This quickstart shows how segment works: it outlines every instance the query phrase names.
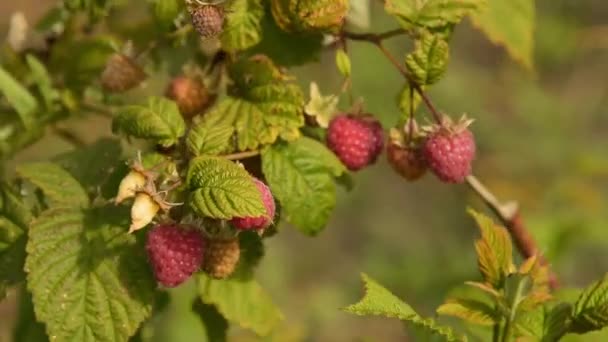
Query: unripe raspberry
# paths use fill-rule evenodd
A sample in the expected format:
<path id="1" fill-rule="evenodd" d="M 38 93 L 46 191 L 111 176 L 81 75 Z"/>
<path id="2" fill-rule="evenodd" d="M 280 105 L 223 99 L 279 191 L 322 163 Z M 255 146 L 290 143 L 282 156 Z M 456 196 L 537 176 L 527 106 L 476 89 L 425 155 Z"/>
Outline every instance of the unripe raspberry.
<path id="1" fill-rule="evenodd" d="M 387 147 L 387 158 L 393 169 L 400 175 L 407 180 L 412 181 L 419 179 L 427 172 L 427 165 L 420 149 L 408 146 L 404 147 L 398 145 L 394 143 L 390 143 Z"/>
<path id="2" fill-rule="evenodd" d="M 212 239 L 207 241 L 207 245 L 205 251 L 204 271 L 212 277 L 218 279 L 224 279 L 230 276 L 234 271 L 238 263 L 240 256 L 240 248 L 238 238 L 225 240 L 223 239 Z"/>
<path id="3" fill-rule="evenodd" d="M 271 225 L 275 214 L 275 204 L 273 196 L 268 186 L 256 178 L 252 178 L 261 194 L 263 203 L 266 209 L 266 216 L 254 217 L 235 218 L 230 221 L 236 229 L 241 230 L 264 229 Z"/>
<path id="4" fill-rule="evenodd" d="M 371 116 L 358 116 L 342 114 L 332 119 L 329 125 L 327 135 L 327 145 L 350 170 L 354 171 L 359 170 L 375 162 L 378 156 L 382 151 L 384 144 L 384 134 L 381 126 L 379 122 Z"/>
<path id="5" fill-rule="evenodd" d="M 198 230 L 187 227 L 183 227 L 173 224 L 160 224 L 150 230 L 147 236 L 146 250 L 157 281 L 165 287 L 174 287 L 179 285 L 187 280 L 194 273 L 200 268 L 204 257 L 204 240 L 201 234 Z"/>
<path id="6" fill-rule="evenodd" d="M 225 17 L 225 12 L 222 6 L 214 4 L 197 4 L 190 7 L 189 10 L 191 17 L 193 26 L 203 38 L 213 38 L 218 36 L 222 33 Z"/>
<path id="7" fill-rule="evenodd" d="M 135 170 L 131 170 L 121 181 L 119 188 L 118 193 L 115 199 L 115 204 L 119 204 L 125 200 L 134 197 L 136 194 L 137 190 L 142 189 L 146 184 L 146 179 L 145 175 L 141 172 Z"/>
<path id="8" fill-rule="evenodd" d="M 423 146 L 423 155 L 433 173 L 442 181 L 448 183 L 461 183 L 471 174 L 472 162 L 475 157 L 476 149 L 474 138 L 467 126 L 472 122 L 464 118 L 457 124 L 453 124 L 447 119 L 442 125 L 438 125 L 431 128 Z"/>
<path id="9" fill-rule="evenodd" d="M 149 194 L 146 192 L 139 192 L 136 196 L 133 205 L 131 209 L 131 225 L 129 231 L 131 233 L 138 230 L 143 228 L 150 223 L 151 223 L 161 207 L 159 203 Z"/>
<path id="10" fill-rule="evenodd" d="M 101 78 L 101 83 L 104 89 L 110 92 L 123 92 L 132 89 L 141 83 L 146 77 L 146 75 L 139 65 L 125 55 L 116 53 L 110 56 L 102 73 Z"/>
<path id="11" fill-rule="evenodd" d="M 173 79 L 166 90 L 166 96 L 176 102 L 183 117 L 188 120 L 198 114 L 202 114 L 210 105 L 212 103 L 210 94 L 204 84 L 200 80 L 184 76 L 180 76 Z"/>

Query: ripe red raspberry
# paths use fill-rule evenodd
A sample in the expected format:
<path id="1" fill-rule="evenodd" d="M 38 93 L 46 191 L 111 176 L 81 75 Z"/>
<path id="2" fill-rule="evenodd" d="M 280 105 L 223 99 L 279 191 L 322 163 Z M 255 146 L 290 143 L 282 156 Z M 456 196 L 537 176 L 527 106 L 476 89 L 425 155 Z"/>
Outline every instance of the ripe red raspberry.
<path id="1" fill-rule="evenodd" d="M 422 151 L 418 148 L 407 146 L 406 147 L 400 146 L 394 143 L 392 143 L 387 146 L 387 158 L 393 169 L 405 179 L 411 181 L 417 180 L 425 174 L 427 170 L 427 163 L 422 155 Z"/>
<path id="2" fill-rule="evenodd" d="M 240 258 L 240 247 L 238 239 L 212 239 L 207 241 L 207 246 L 205 252 L 205 257 L 204 270 L 212 277 L 218 279 L 224 279 L 230 276 L 234 271 Z"/>
<path id="3" fill-rule="evenodd" d="M 190 276 L 200 268 L 203 260 L 204 250 L 204 240 L 201 234 L 198 230 L 191 228 L 186 228 L 173 224 L 160 224 L 150 230 L 147 236 L 146 250 L 156 278 L 159 283 L 166 287 L 175 287 L 186 281 Z"/>
<path id="4" fill-rule="evenodd" d="M 101 83 L 104 89 L 110 92 L 123 92 L 132 89 L 141 83 L 146 77 L 145 73 L 138 64 L 130 58 L 122 54 L 115 53 L 109 58 L 101 75 Z"/>
<path id="5" fill-rule="evenodd" d="M 202 114 L 209 106 L 212 103 L 210 94 L 205 86 L 200 80 L 184 76 L 178 76 L 171 81 L 166 91 L 166 96 L 176 102 L 183 117 L 189 119 L 198 114 Z"/>
<path id="6" fill-rule="evenodd" d="M 235 218 L 230 221 L 236 229 L 241 230 L 264 229 L 271 225 L 273 219 L 275 214 L 275 204 L 273 196 L 268 186 L 255 177 L 253 179 L 262 196 L 262 200 L 266 209 L 267 216 L 253 217 Z"/>
<path id="7" fill-rule="evenodd" d="M 218 36 L 222 33 L 225 17 L 225 11 L 220 5 L 212 4 L 205 4 L 201 5 L 196 5 L 189 8 L 193 26 L 203 38 L 213 38 Z"/>
<path id="8" fill-rule="evenodd" d="M 456 127 L 444 126 L 437 127 L 429 134 L 423 146 L 423 155 L 433 173 L 442 181 L 448 183 L 462 183 L 471 172 L 473 159 L 475 158 L 476 148 L 473 135 L 467 127 L 470 122 L 462 121 Z"/>
<path id="9" fill-rule="evenodd" d="M 379 122 L 370 115 L 362 116 L 358 116 L 343 114 L 336 117 L 330 122 L 327 133 L 327 145 L 350 170 L 355 171 L 359 170 L 375 162 L 378 156 L 382 151 L 384 144 L 384 133 Z"/>

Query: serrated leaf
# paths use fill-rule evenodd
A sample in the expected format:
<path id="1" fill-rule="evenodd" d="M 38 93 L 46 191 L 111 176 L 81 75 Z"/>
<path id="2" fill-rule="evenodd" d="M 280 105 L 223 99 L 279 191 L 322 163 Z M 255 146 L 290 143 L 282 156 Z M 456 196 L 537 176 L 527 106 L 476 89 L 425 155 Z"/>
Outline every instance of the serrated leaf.
<path id="1" fill-rule="evenodd" d="M 229 6 L 225 24 L 221 38 L 222 47 L 228 51 L 234 52 L 248 49 L 261 41 L 262 37 L 262 33 L 261 22 L 264 15 L 264 8 L 261 0 L 233 0 Z"/>
<path id="2" fill-rule="evenodd" d="M 122 133 L 128 136 L 139 138 L 152 140 L 159 144 L 167 147 L 177 143 L 180 137 L 184 135 L 185 131 L 185 123 L 175 102 L 164 98 L 156 97 L 150 97 L 146 105 L 136 105 L 124 107 L 114 119 L 112 126 L 113 131 L 117 133 Z"/>
<path id="3" fill-rule="evenodd" d="M 223 125 L 227 124 L 235 127 L 238 150 L 250 150 L 257 149 L 260 145 L 271 144 L 276 141 L 279 137 L 288 141 L 293 140 L 300 136 L 299 128 L 304 125 L 303 110 L 304 103 L 302 92 L 296 84 L 292 83 L 290 78 L 282 72 L 265 56 L 256 56 L 237 62 L 230 67 L 230 75 L 234 83 L 229 90 L 232 95 L 221 102 L 205 115 L 206 119 L 211 124 Z"/>
<path id="4" fill-rule="evenodd" d="M 494 309 L 485 303 L 471 299 L 453 299 L 443 304 L 436 310 L 438 314 L 457 317 L 473 324 L 486 325 L 488 326 L 497 323 L 499 319 L 498 315 Z"/>
<path id="5" fill-rule="evenodd" d="M 1 67 L 0 68 L 0 89 L 7 101 L 15 110 L 18 113 L 22 123 L 28 129 L 34 126 L 36 119 L 35 115 L 39 108 L 36 98 L 23 86 Z"/>
<path id="6" fill-rule="evenodd" d="M 124 234 L 128 229 L 128 213 L 125 208 L 113 207 L 88 210 L 72 208 L 55 208 L 43 212 L 30 226 L 26 265 L 28 289 L 32 292 L 37 320 L 44 322 L 49 336 L 58 341 L 125 341 L 134 334 L 142 321 L 150 314 L 156 285 L 148 267 L 144 250 L 136 241 L 134 235 Z"/>
<path id="7" fill-rule="evenodd" d="M 231 149 L 232 137 L 234 133 L 234 126 L 231 125 L 225 122 L 221 122 L 217 124 L 211 124 L 209 120 L 204 118 L 199 122 L 194 124 L 188 134 L 186 142 L 189 152 L 196 156 L 201 155 L 216 155 L 227 151 Z"/>
<path id="8" fill-rule="evenodd" d="M 223 316 L 231 322 L 240 325 L 241 327 L 253 330 L 257 334 L 263 336 L 268 335 L 272 330 L 283 318 L 281 313 L 273 303 L 270 297 L 256 281 L 252 279 L 245 281 L 236 279 L 216 280 L 202 273 L 198 278 L 198 285 L 200 297 L 203 302 L 207 304 L 213 304 Z"/>
<path id="9" fill-rule="evenodd" d="M 179 14 L 181 12 L 184 2 L 179 0 L 153 0 L 153 6 L 154 14 L 158 22 L 162 27 L 166 29 L 171 28 L 176 18 Z"/>
<path id="10" fill-rule="evenodd" d="M 68 172 L 56 164 L 47 162 L 34 163 L 19 165 L 16 170 L 19 176 L 29 181 L 41 189 L 46 197 L 52 201 L 51 205 L 57 205 L 79 207 L 85 207 L 89 205 L 89 199 L 87 194 L 78 181 Z"/>
<path id="11" fill-rule="evenodd" d="M 585 289 L 579 297 L 574 305 L 573 312 L 572 323 L 570 331 L 580 334 L 602 329 L 608 325 L 608 275 Z"/>
<path id="12" fill-rule="evenodd" d="M 231 219 L 235 217 L 257 217 L 266 215 L 266 210 L 262 201 L 261 195 L 252 178 L 245 169 L 226 159 L 217 157 L 202 156 L 191 160 L 188 170 L 187 183 L 191 192 L 189 201 L 191 207 L 198 215 L 220 219 Z"/>
<path id="13" fill-rule="evenodd" d="M 447 64 L 449 60 L 449 47 L 447 42 L 435 35 L 429 35 L 424 36 L 421 40 L 417 42 L 415 51 L 407 55 L 405 62 L 408 69 L 411 73 L 415 81 L 420 85 L 430 85 L 439 81 L 444 74 L 447 68 Z"/>
<path id="14" fill-rule="evenodd" d="M 339 176 L 345 172 L 345 168 L 335 156 L 322 144 L 310 138 L 303 137 L 289 144 L 281 143 L 267 148 L 262 151 L 262 166 L 263 172 L 274 195 L 282 205 L 284 218 L 304 233 L 310 235 L 314 235 L 320 232 L 326 224 L 336 203 L 336 188 L 333 178 Z"/>
<path id="15" fill-rule="evenodd" d="M 424 329 L 429 333 L 440 338 L 443 341 L 466 341 L 466 337 L 457 337 L 451 328 L 439 326 L 433 319 L 424 319 L 413 310 L 409 305 L 402 301 L 392 293 L 365 274 L 361 274 L 365 287 L 365 294 L 361 301 L 346 308 L 343 310 L 349 313 L 361 316 L 380 316 L 392 318 L 397 318 L 403 321 L 409 322 L 420 328 Z"/>
<path id="16" fill-rule="evenodd" d="M 350 77 L 351 73 L 351 64 L 349 56 L 346 53 L 343 49 L 337 49 L 336 52 L 336 65 L 341 74 L 345 77 Z"/>
<path id="17" fill-rule="evenodd" d="M 511 57 L 530 70 L 533 66 L 534 29 L 535 25 L 535 4 L 533 0 L 487 0 L 488 5 L 486 9 L 474 14 L 472 20 L 474 26 L 481 30 L 493 43 L 501 45 L 505 47 Z"/>
<path id="18" fill-rule="evenodd" d="M 395 15 L 402 26 L 407 29 L 417 28 L 427 28 L 432 29 L 441 28 L 451 24 L 456 24 L 460 22 L 464 16 L 476 12 L 485 4 L 486 0 L 385 0 L 385 10 L 390 14 Z"/>
<path id="19" fill-rule="evenodd" d="M 334 94 L 326 96 L 321 95 L 318 85 L 314 82 L 311 82 L 310 87 L 310 101 L 306 104 L 305 109 L 306 114 L 314 117 L 318 125 L 323 128 L 327 128 L 331 119 L 337 112 L 337 106 L 340 98 Z"/>
<path id="20" fill-rule="evenodd" d="M 46 68 L 37 58 L 32 55 L 26 55 L 26 61 L 30 69 L 32 78 L 36 84 L 44 100 L 45 105 L 47 110 L 53 110 L 53 103 L 59 98 L 59 94 L 57 90 L 53 88 L 52 81 L 50 76 Z"/>
<path id="21" fill-rule="evenodd" d="M 475 242 L 475 245 L 478 257 L 478 264 L 480 271 L 484 277 L 484 281 L 490 284 L 497 289 L 501 289 L 504 285 L 507 276 L 510 272 L 513 266 L 512 253 L 512 246 L 509 234 L 505 228 L 496 225 L 491 219 L 484 215 L 471 210 L 468 211 L 476 221 L 481 233 L 481 238 Z"/>
<path id="22" fill-rule="evenodd" d="M 570 325 L 572 305 L 568 303 L 560 303 L 551 308 L 546 306 L 542 306 L 530 311 L 524 311 L 519 314 L 516 321 L 515 337 L 527 337 L 532 339 L 532 341 L 553 342 L 559 341 L 567 332 Z"/>

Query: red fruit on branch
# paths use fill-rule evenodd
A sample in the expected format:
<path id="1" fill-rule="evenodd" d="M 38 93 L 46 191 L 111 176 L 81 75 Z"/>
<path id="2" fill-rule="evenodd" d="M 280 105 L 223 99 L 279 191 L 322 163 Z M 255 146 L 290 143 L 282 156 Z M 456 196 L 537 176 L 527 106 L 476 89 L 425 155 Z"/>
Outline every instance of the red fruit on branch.
<path id="1" fill-rule="evenodd" d="M 327 145 L 333 151 L 349 170 L 356 171 L 374 163 L 383 150 L 384 142 L 384 133 L 381 125 L 372 115 L 358 116 L 347 114 L 341 114 L 336 117 L 330 122 L 327 133 Z"/>
<path id="2" fill-rule="evenodd" d="M 461 183 L 465 181 L 465 178 L 471 174 L 472 167 L 472 163 L 475 157 L 476 149 L 473 133 L 467 128 L 472 121 L 462 118 L 459 123 L 454 124 L 449 120 L 445 120 L 441 125 L 437 125 L 427 128 L 428 134 L 423 146 L 423 155 L 433 173 L 442 181 L 448 183 Z"/>
<path id="3" fill-rule="evenodd" d="M 212 103 L 211 97 L 206 87 L 200 80 L 184 76 L 178 76 L 171 81 L 166 91 L 166 96 L 176 102 L 183 117 L 187 119 L 190 119 L 198 114 L 202 114 Z"/>
<path id="4" fill-rule="evenodd" d="M 387 146 L 387 159 L 392 168 L 400 175 L 408 181 L 414 181 L 422 177 L 426 172 L 428 167 L 420 149 L 415 147 L 407 146 L 405 147 L 392 143 Z"/>
<path id="5" fill-rule="evenodd" d="M 200 268 L 203 261 L 204 249 L 205 246 L 203 237 L 199 231 L 193 228 L 182 227 L 175 224 L 160 224 L 150 230 L 147 236 L 146 250 L 157 281 L 165 287 L 175 287 L 186 281 L 194 273 Z"/>
<path id="6" fill-rule="evenodd" d="M 221 5 L 213 4 L 197 4 L 190 7 L 189 10 L 193 26 L 203 38 L 213 38 L 219 36 L 223 30 L 223 28 L 225 17 L 225 11 Z"/>
<path id="7" fill-rule="evenodd" d="M 261 194 L 263 203 L 266 209 L 266 216 L 235 218 L 230 221 L 237 230 L 243 230 L 264 229 L 271 225 L 275 214 L 275 205 L 274 198 L 268 186 L 261 181 L 255 178 L 252 178 Z"/>

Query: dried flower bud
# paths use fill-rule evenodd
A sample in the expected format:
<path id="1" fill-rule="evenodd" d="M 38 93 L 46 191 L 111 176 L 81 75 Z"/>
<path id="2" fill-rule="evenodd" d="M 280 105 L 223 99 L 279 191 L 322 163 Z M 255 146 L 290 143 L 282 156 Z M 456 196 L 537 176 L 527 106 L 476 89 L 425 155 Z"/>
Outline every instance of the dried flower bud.
<path id="1" fill-rule="evenodd" d="M 131 225 L 129 231 L 131 233 L 138 230 L 143 228 L 150 223 L 151 223 L 161 207 L 159 203 L 149 194 L 146 192 L 139 192 L 136 196 L 135 200 L 131 209 Z"/>
<path id="2" fill-rule="evenodd" d="M 115 204 L 118 204 L 129 198 L 135 197 L 137 191 L 143 188 L 146 183 L 146 179 L 145 175 L 138 171 L 132 169 L 122 180 L 119 186 L 118 193 L 115 199 Z"/>

